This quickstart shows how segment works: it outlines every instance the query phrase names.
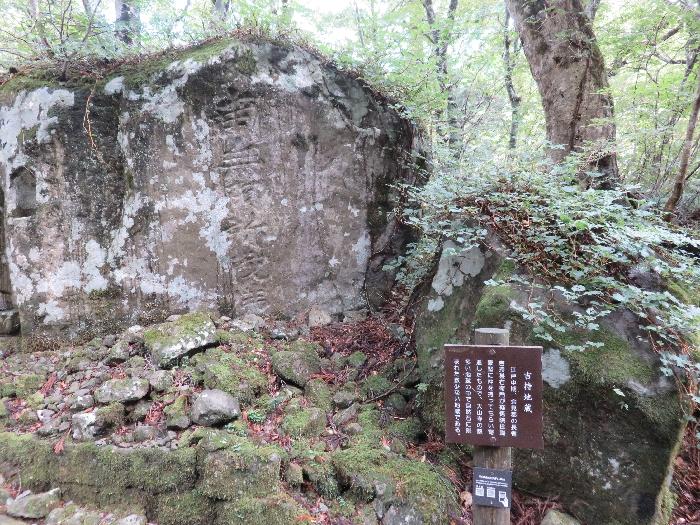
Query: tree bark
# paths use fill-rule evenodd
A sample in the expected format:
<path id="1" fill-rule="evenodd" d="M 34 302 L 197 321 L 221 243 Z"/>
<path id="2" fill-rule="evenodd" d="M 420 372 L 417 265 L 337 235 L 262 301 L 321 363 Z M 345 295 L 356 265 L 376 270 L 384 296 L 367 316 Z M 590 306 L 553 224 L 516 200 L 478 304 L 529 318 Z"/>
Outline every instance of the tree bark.
<path id="1" fill-rule="evenodd" d="M 509 27 L 511 18 L 507 6 L 505 10 L 504 33 L 504 44 L 503 59 L 505 71 L 504 80 L 506 89 L 511 107 L 511 125 L 509 135 L 509 149 L 515 149 L 517 144 L 517 138 L 520 118 L 519 111 L 521 102 L 521 98 L 517 93 L 514 85 L 512 76 L 515 65 L 515 58 L 512 54 L 517 54 L 518 50 L 515 44 L 511 39 L 510 29 Z"/>
<path id="2" fill-rule="evenodd" d="M 539 90 L 545 115 L 547 138 L 551 144 L 550 156 L 556 164 L 573 152 L 587 152 L 588 156 L 579 172 L 579 178 L 586 187 L 611 188 L 619 181 L 619 173 L 614 149 L 615 127 L 613 120 L 613 102 L 610 94 L 603 57 L 597 45 L 590 20 L 585 13 L 580 0 L 506 0 L 507 7 L 516 24 L 530 68 Z"/>
<path id="3" fill-rule="evenodd" d="M 214 10 L 217 15 L 222 16 L 227 16 L 230 10 L 230 0 L 214 0 Z"/>
<path id="4" fill-rule="evenodd" d="M 666 219 L 670 220 L 673 213 L 684 192 L 685 185 L 693 142 L 693 138 L 700 110 L 700 72 L 698 72 L 698 84 L 686 131 L 686 135 L 681 153 L 680 163 L 679 168 L 671 194 L 663 209 L 666 213 Z"/>
<path id="5" fill-rule="evenodd" d="M 135 35 L 138 33 L 139 17 L 138 9 L 134 5 L 127 1 L 121 0 L 115 0 L 115 10 L 117 17 L 116 23 L 117 27 L 116 33 L 118 38 L 127 45 L 133 44 Z"/>
<path id="6" fill-rule="evenodd" d="M 458 5 L 458 0 L 450 0 L 448 10 L 445 27 L 441 30 L 435 13 L 432 0 L 423 0 L 423 4 L 430 31 L 430 39 L 434 47 L 434 56 L 436 60 L 436 70 L 438 83 L 441 90 L 447 94 L 447 105 L 445 111 L 438 116 L 438 120 L 443 120 L 444 124 L 438 125 L 438 132 L 451 149 L 455 149 L 461 138 L 458 128 L 457 117 L 457 102 L 453 87 L 449 81 L 447 62 L 447 53 L 451 35 L 451 31 Z M 460 156 L 457 148 L 456 156 Z"/>

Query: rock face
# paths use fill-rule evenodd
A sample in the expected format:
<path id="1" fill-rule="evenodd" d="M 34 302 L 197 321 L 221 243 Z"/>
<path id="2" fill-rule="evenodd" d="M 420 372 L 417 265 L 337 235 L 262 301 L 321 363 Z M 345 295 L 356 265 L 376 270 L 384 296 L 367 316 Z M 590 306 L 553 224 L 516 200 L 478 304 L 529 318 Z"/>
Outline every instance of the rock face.
<path id="1" fill-rule="evenodd" d="M 641 336 L 638 319 L 629 311 L 619 310 L 600 321 L 601 330 L 590 332 L 569 331 L 555 336 L 553 341 L 544 345 L 543 360 L 544 399 L 544 450 L 514 449 L 514 485 L 544 496 L 557 496 L 568 511 L 585 523 L 629 525 L 649 525 L 668 522 L 670 470 L 682 430 L 680 400 L 673 384 L 660 374 L 658 356 Z M 422 409 L 422 418 L 437 430 L 444 431 L 444 415 L 442 345 L 446 343 L 468 343 L 475 327 L 510 328 L 512 345 L 543 345 L 533 334 L 533 326 L 523 320 L 513 307 L 531 302 L 546 303 L 565 317 L 572 317 L 576 308 L 558 297 L 510 279 L 517 271 L 496 239 L 490 238 L 483 249 L 475 248 L 460 256 L 444 255 L 440 261 L 429 289 L 423 292 L 424 301 L 416 325 L 417 349 L 422 380 L 429 385 Z M 565 348 L 582 345 L 587 341 L 602 343 L 602 347 L 578 351 Z M 490 278 L 501 285 L 485 287 L 484 282 Z"/>
<path id="2" fill-rule="evenodd" d="M 402 232 L 393 236 L 391 212 L 398 198 L 389 185 L 410 179 L 402 161 L 411 153 L 412 127 L 365 86 L 305 50 L 262 42 L 223 41 L 113 74 L 91 92 L 93 86 L 43 85 L 31 90 L 20 88 L 27 83 L 9 81 L 0 91 L 0 172 L 4 202 L 4 225 L 13 302 L 19 311 L 23 333 L 42 332 L 71 336 L 86 330 L 103 331 L 122 325 L 194 309 L 213 309 L 235 318 L 247 313 L 304 314 L 314 305 L 335 316 L 366 307 L 362 286 L 369 280 L 373 303 L 381 301 L 391 279 L 380 268 L 402 242 Z"/>

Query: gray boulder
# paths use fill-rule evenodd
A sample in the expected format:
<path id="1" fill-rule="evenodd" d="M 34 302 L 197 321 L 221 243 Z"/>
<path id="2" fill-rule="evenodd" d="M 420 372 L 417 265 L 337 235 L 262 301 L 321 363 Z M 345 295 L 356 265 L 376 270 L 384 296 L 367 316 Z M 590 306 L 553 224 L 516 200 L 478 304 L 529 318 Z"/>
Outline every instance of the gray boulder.
<path id="1" fill-rule="evenodd" d="M 113 379 L 106 382 L 99 388 L 95 392 L 95 398 L 99 403 L 104 404 L 115 402 L 133 402 L 143 398 L 149 393 L 149 381 L 142 378 L 127 378 L 123 379 Z"/>
<path id="2" fill-rule="evenodd" d="M 8 514 L 15 517 L 29 519 L 40 519 L 46 517 L 60 502 L 60 490 L 56 488 L 48 492 L 36 494 L 32 494 L 30 491 L 20 494 L 16 499 L 8 499 L 6 505 Z"/>
<path id="3" fill-rule="evenodd" d="M 213 426 L 224 424 L 237 418 L 240 416 L 240 409 L 238 400 L 225 392 L 218 390 L 204 390 L 198 395 L 193 404 L 191 410 L 191 418 L 194 423 L 205 426 Z"/>
<path id="4" fill-rule="evenodd" d="M 173 321 L 154 326 L 144 332 L 144 341 L 146 349 L 156 364 L 162 368 L 170 368 L 181 358 L 199 349 L 212 345 L 216 342 L 216 328 L 208 313 L 197 312 L 183 315 Z"/>

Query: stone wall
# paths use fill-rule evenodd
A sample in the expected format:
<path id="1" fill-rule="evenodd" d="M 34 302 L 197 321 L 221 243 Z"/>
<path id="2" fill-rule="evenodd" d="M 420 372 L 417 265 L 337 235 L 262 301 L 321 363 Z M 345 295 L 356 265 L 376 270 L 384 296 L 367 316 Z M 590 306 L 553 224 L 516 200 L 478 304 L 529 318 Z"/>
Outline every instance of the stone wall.
<path id="1" fill-rule="evenodd" d="M 116 329 L 118 325 L 150 321 L 170 313 L 205 308 L 231 315 L 251 313 L 292 318 L 315 305 L 337 316 L 381 301 L 392 279 L 381 271 L 382 261 L 404 242 L 390 215 L 397 198 L 390 186 L 411 179 L 406 167 L 414 140 L 411 126 L 359 81 L 336 70 L 305 50 L 262 42 L 225 41 L 138 64 L 110 74 L 104 81 L 70 87 L 16 78 L 0 90 L 0 174 L 2 178 L 7 265 L 13 302 L 20 313 L 23 334 L 52 333 L 70 337 Z M 370 298 L 365 293 L 365 282 L 372 282 Z"/>

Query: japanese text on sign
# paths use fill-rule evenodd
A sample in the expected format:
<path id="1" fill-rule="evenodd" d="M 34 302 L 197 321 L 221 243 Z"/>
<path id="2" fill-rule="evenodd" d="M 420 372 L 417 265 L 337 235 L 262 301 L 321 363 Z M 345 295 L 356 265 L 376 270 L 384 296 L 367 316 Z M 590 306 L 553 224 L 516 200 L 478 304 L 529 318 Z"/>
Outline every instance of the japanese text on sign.
<path id="1" fill-rule="evenodd" d="M 542 448 L 542 412 L 541 347 L 520 347 L 461 345 L 445 345 L 446 367 L 446 436 L 448 442 L 498 446 L 514 446 L 526 448 Z"/>

